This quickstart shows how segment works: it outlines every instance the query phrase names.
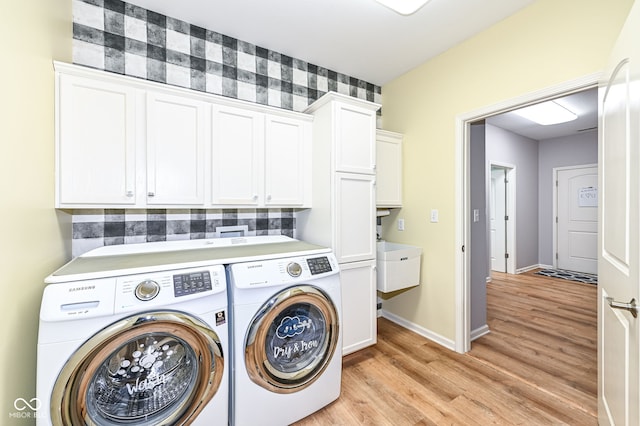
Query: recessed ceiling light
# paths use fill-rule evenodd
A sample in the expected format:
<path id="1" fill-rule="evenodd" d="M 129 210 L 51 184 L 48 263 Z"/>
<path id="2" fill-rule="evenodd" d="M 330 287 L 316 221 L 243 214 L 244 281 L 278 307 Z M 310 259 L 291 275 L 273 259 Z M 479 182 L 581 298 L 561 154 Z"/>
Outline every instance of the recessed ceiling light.
<path id="1" fill-rule="evenodd" d="M 545 102 L 527 107 L 515 111 L 513 113 L 542 125 L 549 125 L 562 123 L 571 121 L 576 119 L 577 115 L 563 106 L 554 101 Z"/>
<path id="2" fill-rule="evenodd" d="M 430 0 L 375 0 L 379 3 L 389 8 L 402 15 L 410 15 L 414 13 L 426 4 Z"/>

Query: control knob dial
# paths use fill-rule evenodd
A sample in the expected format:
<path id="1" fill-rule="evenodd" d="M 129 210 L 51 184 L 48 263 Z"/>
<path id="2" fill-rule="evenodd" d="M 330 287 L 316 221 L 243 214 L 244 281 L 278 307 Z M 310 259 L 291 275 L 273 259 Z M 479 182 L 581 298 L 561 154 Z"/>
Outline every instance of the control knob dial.
<path id="1" fill-rule="evenodd" d="M 160 286 L 156 281 L 150 280 L 144 280 L 137 285 L 135 289 L 135 295 L 139 300 L 143 301 L 147 301 L 151 300 L 157 296 L 160 290 Z"/>

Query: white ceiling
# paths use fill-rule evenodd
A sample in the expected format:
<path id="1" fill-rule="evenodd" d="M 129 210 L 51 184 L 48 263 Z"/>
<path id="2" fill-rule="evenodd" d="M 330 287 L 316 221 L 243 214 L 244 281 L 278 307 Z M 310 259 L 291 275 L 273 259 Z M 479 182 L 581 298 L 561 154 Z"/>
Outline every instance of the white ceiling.
<path id="1" fill-rule="evenodd" d="M 130 3 L 175 18 L 326 68 L 379 85 L 383 85 L 444 51 L 513 14 L 535 0 L 432 0 L 412 16 L 401 16 L 373 0 L 126 0 Z"/>
<path id="2" fill-rule="evenodd" d="M 556 138 L 581 133 L 585 131 L 592 130 L 597 127 L 598 114 L 597 107 L 597 90 L 595 88 L 567 96 L 554 100 L 558 103 L 577 114 L 578 118 L 573 121 L 560 124 L 544 126 L 534 123 L 512 112 L 501 114 L 487 119 L 485 122 L 535 140 L 543 140 Z"/>

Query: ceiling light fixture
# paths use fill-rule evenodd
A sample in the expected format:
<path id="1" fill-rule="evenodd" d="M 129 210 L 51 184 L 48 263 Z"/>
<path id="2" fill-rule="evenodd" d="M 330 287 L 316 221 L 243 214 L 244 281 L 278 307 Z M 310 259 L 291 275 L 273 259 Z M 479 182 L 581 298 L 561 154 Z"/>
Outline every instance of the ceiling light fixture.
<path id="1" fill-rule="evenodd" d="M 385 6 L 402 15 L 411 15 L 417 11 L 426 4 L 430 0 L 375 0 L 379 3 Z"/>
<path id="2" fill-rule="evenodd" d="M 554 101 L 545 102 L 527 107 L 514 111 L 515 114 L 542 125 L 549 125 L 562 123 L 572 121 L 576 119 L 577 115 L 563 106 Z"/>

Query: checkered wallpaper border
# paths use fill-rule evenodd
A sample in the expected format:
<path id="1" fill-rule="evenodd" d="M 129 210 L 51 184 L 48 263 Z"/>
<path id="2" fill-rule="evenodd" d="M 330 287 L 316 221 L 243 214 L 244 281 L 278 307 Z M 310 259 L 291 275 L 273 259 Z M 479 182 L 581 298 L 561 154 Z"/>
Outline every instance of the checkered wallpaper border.
<path id="1" fill-rule="evenodd" d="M 72 221 L 73 237 L 72 255 L 75 257 L 93 248 L 109 245 L 193 239 L 216 238 L 216 232 L 220 227 L 235 226 L 247 226 L 246 236 L 263 235 L 286 235 L 295 238 L 295 229 L 296 221 L 294 209 L 160 209 L 138 210 L 112 209 L 79 210 L 74 212 Z"/>
<path id="2" fill-rule="evenodd" d="M 381 87 L 334 71 L 203 28 L 117 0 L 73 0 L 73 63 L 113 72 L 290 110 L 301 111 L 329 90 L 377 103 L 381 103 Z"/>

